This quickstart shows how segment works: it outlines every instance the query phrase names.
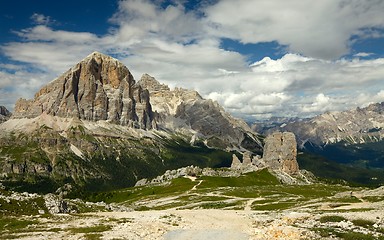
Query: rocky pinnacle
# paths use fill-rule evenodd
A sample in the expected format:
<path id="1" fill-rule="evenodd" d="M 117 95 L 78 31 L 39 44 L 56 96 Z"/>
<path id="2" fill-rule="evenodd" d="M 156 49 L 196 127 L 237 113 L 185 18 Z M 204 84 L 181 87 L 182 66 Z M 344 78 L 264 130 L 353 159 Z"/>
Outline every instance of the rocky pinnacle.
<path id="1" fill-rule="evenodd" d="M 270 135 L 269 134 L 265 140 L 263 159 L 265 162 L 271 169 L 285 172 L 289 174 L 297 174 L 299 171 L 299 167 L 296 159 L 297 155 L 297 145 L 294 133 L 288 132 L 275 132 Z"/>

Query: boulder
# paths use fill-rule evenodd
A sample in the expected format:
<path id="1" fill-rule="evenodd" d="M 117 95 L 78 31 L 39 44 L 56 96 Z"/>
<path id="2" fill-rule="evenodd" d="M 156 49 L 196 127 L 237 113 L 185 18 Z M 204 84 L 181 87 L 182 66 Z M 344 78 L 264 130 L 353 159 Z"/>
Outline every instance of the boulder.
<path id="1" fill-rule="evenodd" d="M 44 197 L 45 204 L 49 212 L 49 213 L 53 214 L 64 213 L 68 213 L 71 211 L 68 209 L 68 205 L 67 202 L 62 199 L 63 198 L 59 196 L 54 194 L 46 194 Z"/>
<path id="2" fill-rule="evenodd" d="M 145 178 L 138 180 L 135 185 L 135 187 L 144 186 L 148 184 L 148 180 Z"/>

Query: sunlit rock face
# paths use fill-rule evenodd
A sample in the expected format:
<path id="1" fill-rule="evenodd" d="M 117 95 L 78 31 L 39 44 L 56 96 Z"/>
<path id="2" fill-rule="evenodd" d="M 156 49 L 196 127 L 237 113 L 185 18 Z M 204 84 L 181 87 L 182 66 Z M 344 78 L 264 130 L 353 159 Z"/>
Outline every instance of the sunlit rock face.
<path id="1" fill-rule="evenodd" d="M 187 133 L 194 133 L 193 141 L 200 139 L 204 139 L 207 146 L 218 148 L 227 148 L 242 151 L 246 149 L 259 154 L 262 152 L 261 142 L 258 138 L 258 136 L 243 120 L 234 118 L 228 113 L 216 102 L 209 99 L 204 99 L 197 91 L 180 88 L 170 89 L 167 85 L 159 83 L 155 78 L 145 73 L 138 83 L 144 89 L 149 90 L 151 104 L 153 111 L 156 112 L 156 122 L 160 128 Z"/>
<path id="2" fill-rule="evenodd" d="M 152 127 L 153 116 L 149 99 L 149 92 L 136 83 L 127 67 L 117 60 L 109 56 L 96 52 L 94 52 L 56 79 L 45 86 L 36 93 L 33 100 L 19 99 L 16 104 L 14 118 L 33 118 L 38 116 L 44 112 L 51 115 L 67 118 L 77 118 L 90 121 L 107 120 L 113 123 L 124 125 L 130 125 L 145 129 Z"/>
<path id="3" fill-rule="evenodd" d="M 276 132 L 269 135 L 265 140 L 265 144 L 264 148 L 263 159 L 265 162 L 271 169 L 285 172 L 289 174 L 295 174 L 299 173 L 299 167 L 296 159 L 297 155 L 297 145 L 294 133 L 288 132 Z"/>

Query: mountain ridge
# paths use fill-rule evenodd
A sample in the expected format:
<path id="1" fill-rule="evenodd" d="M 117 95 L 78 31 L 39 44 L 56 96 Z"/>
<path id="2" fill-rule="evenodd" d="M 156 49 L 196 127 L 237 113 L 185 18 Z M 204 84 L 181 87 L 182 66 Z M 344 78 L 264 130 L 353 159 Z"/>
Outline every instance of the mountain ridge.
<path id="1" fill-rule="evenodd" d="M 234 118 L 228 113 L 216 102 L 209 99 L 204 99 L 197 91 L 180 88 L 171 89 L 167 86 L 158 82 L 155 78 L 145 73 L 137 83 L 149 91 L 152 107 L 156 113 L 157 119 L 158 127 L 171 130 L 184 132 L 188 129 L 188 131 L 193 133 L 193 137 L 192 141 L 204 137 L 206 146 L 223 148 L 225 146 L 230 146 L 229 149 L 244 151 L 247 149 L 261 154 L 262 150 L 262 144 L 257 135 L 243 120 Z"/>
<path id="2" fill-rule="evenodd" d="M 384 134 L 384 106 L 384 102 L 379 103 L 373 103 L 366 107 L 337 112 L 337 111 L 323 113 L 315 117 L 308 119 L 286 123 L 279 127 L 273 128 L 266 133 L 278 130 L 281 131 L 290 131 L 294 132 L 301 147 L 302 147 L 308 142 L 319 146 L 342 142 L 354 144 L 369 142 L 374 142 L 383 140 Z"/>
<path id="3" fill-rule="evenodd" d="M 138 179 L 154 177 L 163 173 L 167 170 L 192 165 L 203 167 L 230 166 L 232 154 L 228 151 L 249 151 L 259 155 L 262 151 L 262 144 L 259 136 L 255 133 L 241 120 L 237 120 L 224 111 L 217 103 L 202 98 L 196 91 L 181 89 L 170 90 L 168 86 L 159 83 L 148 75 L 144 75 L 143 79 L 137 82 L 133 78 L 127 67 L 114 58 L 94 52 L 75 65 L 63 74 L 40 89 L 31 100 L 21 99 L 17 101 L 13 117 L 0 125 L 0 151 L 1 173 L 4 179 L 11 184 L 16 181 L 29 182 L 59 186 L 67 182 L 71 182 L 94 189 L 106 187 L 117 187 L 132 186 Z"/>

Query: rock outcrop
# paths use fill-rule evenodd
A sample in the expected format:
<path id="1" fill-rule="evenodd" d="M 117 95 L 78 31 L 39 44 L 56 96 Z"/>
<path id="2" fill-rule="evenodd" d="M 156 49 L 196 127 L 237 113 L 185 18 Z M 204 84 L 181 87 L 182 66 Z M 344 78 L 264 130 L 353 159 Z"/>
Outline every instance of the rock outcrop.
<path id="1" fill-rule="evenodd" d="M 242 161 L 240 161 L 238 157 L 234 154 L 233 153 L 232 159 L 232 163 L 230 169 L 234 171 L 236 171 L 240 173 L 244 173 L 256 171 L 267 167 L 267 166 L 263 160 L 259 155 L 252 156 L 250 152 L 244 152 L 242 155 Z"/>
<path id="2" fill-rule="evenodd" d="M 44 87 L 36 94 L 33 100 L 19 99 L 16 104 L 13 118 L 33 118 L 38 116 L 44 112 L 51 115 L 66 118 L 75 118 L 92 121 L 105 120 L 118 124 L 131 126 L 145 129 L 152 128 L 154 119 L 149 99 L 149 92 L 136 83 L 128 69 L 122 63 L 115 59 L 97 52 L 94 52 L 66 72 L 61 76 Z"/>
<path id="3" fill-rule="evenodd" d="M 11 116 L 12 115 L 4 106 L 0 106 L 0 123 L 7 121 Z"/>
<path id="4" fill-rule="evenodd" d="M 268 167 L 274 170 L 281 171 L 286 173 L 290 175 L 294 175 L 299 173 L 299 167 L 296 159 L 297 155 L 297 145 L 294 133 L 288 132 L 276 132 L 267 136 L 265 140 L 263 159 Z"/>
<path id="5" fill-rule="evenodd" d="M 242 171 L 243 169 L 237 169 L 231 168 L 229 169 L 225 168 L 221 168 L 216 169 L 212 168 L 202 168 L 194 166 L 185 167 L 173 170 L 168 170 L 162 175 L 156 177 L 151 180 L 145 178 L 140 180 L 136 182 L 135 187 L 138 187 L 148 185 L 156 185 L 168 183 L 173 179 L 184 177 L 190 178 L 192 181 L 196 181 L 196 177 L 206 176 L 213 177 L 238 177 L 245 173 L 260 170 L 254 167 L 251 171 L 249 167 L 247 171 Z M 241 168 L 241 163 L 239 160 L 240 166 Z M 202 181 L 204 180 L 199 180 Z"/>
<path id="6" fill-rule="evenodd" d="M 189 166 L 185 167 L 173 170 L 167 170 L 164 174 L 153 179 L 149 182 L 144 182 L 144 180 L 137 181 L 139 182 L 134 186 L 137 186 L 149 184 L 158 184 L 162 183 L 167 182 L 173 179 L 183 177 L 195 177 L 201 175 L 203 170 L 199 167 L 195 166 Z"/>
<path id="7" fill-rule="evenodd" d="M 236 170 L 237 169 L 241 169 L 242 165 L 242 163 L 239 159 L 234 153 L 232 156 L 231 170 L 232 169 Z"/>
<path id="8" fill-rule="evenodd" d="M 68 213 L 72 211 L 68 208 L 68 206 L 67 202 L 62 199 L 62 197 L 50 193 L 45 195 L 44 194 L 44 199 L 46 208 L 47 208 L 49 213 L 51 214 Z"/>

